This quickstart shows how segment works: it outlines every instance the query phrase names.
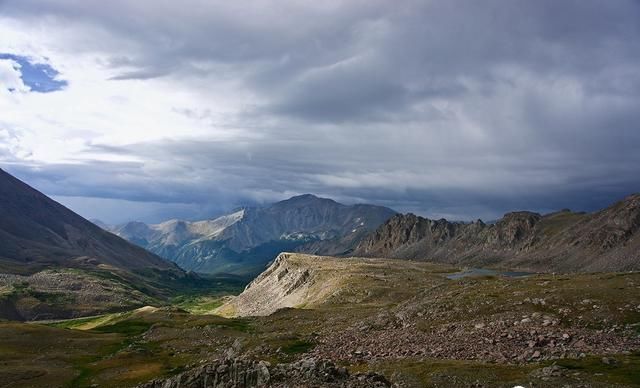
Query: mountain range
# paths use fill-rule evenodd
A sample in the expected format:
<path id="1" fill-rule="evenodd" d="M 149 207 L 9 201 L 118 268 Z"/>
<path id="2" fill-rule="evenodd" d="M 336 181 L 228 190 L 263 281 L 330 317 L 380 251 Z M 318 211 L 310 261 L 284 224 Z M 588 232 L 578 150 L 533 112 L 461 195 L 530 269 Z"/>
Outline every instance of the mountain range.
<path id="1" fill-rule="evenodd" d="M 215 219 L 194 222 L 174 220 L 154 225 L 132 222 L 113 228 L 113 234 L 80 216 L 0 169 L 0 318 L 24 320 L 82 316 L 108 311 L 116 311 L 152 303 L 161 304 L 188 288 L 205 286 L 209 280 L 184 270 L 204 273 L 240 275 L 246 278 L 256 276 L 280 253 L 285 251 L 337 256 L 382 257 L 440 262 L 466 267 L 496 267 L 544 272 L 583 272 L 640 270 L 640 194 L 632 195 L 594 214 L 564 210 L 544 215 L 525 211 L 509 213 L 494 223 L 432 220 L 411 214 L 399 214 L 385 207 L 359 204 L 350 206 L 308 194 L 294 197 L 265 207 L 245 207 Z M 233 277 L 234 288 L 242 281 Z"/>
<path id="2" fill-rule="evenodd" d="M 203 273 L 228 273 L 242 275 L 256 275 L 282 251 L 297 251 L 333 255 L 345 255 L 351 253 L 361 239 L 397 213 L 389 208 L 364 204 L 344 205 L 330 199 L 321 198 L 307 193 L 264 207 L 246 207 L 212 220 L 194 221 L 172 220 L 158 224 L 147 224 L 140 222 L 130 222 L 110 229 L 116 234 L 146 249 L 170 260 L 187 270 Z"/>
<path id="3" fill-rule="evenodd" d="M 575 212 L 564 210 L 544 215 L 525 211 L 509 213 L 496 222 L 488 224 L 479 220 L 471 223 L 427 219 L 413 214 L 398 214 L 390 219 L 373 233 L 362 240 L 352 254 L 360 256 L 417 259 L 460 265 L 480 267 L 492 266 L 526 269 L 543 272 L 555 271 L 566 272 L 621 271 L 640 270 L 640 194 L 633 194 L 605 209 L 592 213 Z"/>

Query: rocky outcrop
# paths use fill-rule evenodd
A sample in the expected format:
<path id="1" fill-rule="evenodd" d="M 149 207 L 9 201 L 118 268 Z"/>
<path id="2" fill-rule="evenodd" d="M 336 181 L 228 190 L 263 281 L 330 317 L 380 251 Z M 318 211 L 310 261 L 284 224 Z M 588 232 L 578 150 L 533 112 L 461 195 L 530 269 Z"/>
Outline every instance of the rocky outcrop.
<path id="1" fill-rule="evenodd" d="M 308 265 L 308 261 L 322 261 L 323 257 L 289 253 L 281 253 L 269 267 L 246 287 L 244 291 L 230 302 L 219 309 L 218 313 L 231 316 L 256 316 L 269 315 L 279 309 L 298 306 L 311 303 L 315 300 L 320 300 L 330 289 L 329 284 L 336 281 L 337 277 L 326 279 L 326 282 L 319 280 L 326 278 L 319 273 L 323 272 L 321 266 L 315 265 Z"/>
<path id="2" fill-rule="evenodd" d="M 628 197 L 608 208 L 593 214 L 577 213 L 566 210 L 545 215 L 529 212 L 510 212 L 494 224 L 486 224 L 479 220 L 471 223 L 451 222 L 444 220 L 432 220 L 411 214 L 394 216 L 369 236 L 361 241 L 353 254 L 362 256 L 421 259 L 470 266 L 499 266 L 540 271 L 620 271 L 640 269 L 640 193 Z"/>
<path id="3" fill-rule="evenodd" d="M 269 362 L 243 359 L 236 359 L 216 360 L 212 362 L 192 369 L 170 378 L 156 380 L 137 386 L 141 388 L 230 388 L 272 387 L 306 387 L 310 386 L 363 388 L 368 387 L 376 388 L 391 387 L 389 381 L 383 376 L 375 373 L 359 374 L 351 375 L 346 368 L 342 368 L 327 360 L 311 358 L 306 358 L 297 362 L 272 366 Z"/>
<path id="4" fill-rule="evenodd" d="M 213 387 L 217 388 L 234 387 L 265 387 L 270 382 L 271 376 L 268 367 L 268 363 L 249 360 L 235 359 L 229 359 L 227 360 L 217 360 L 205 365 L 197 367 L 173 377 L 155 380 L 138 386 L 140 388 L 188 388 Z"/>

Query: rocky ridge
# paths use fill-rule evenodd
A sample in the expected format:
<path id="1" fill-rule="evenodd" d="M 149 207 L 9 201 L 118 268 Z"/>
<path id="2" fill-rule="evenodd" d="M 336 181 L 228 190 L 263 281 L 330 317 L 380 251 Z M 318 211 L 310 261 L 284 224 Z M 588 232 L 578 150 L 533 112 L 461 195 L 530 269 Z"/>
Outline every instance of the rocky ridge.
<path id="1" fill-rule="evenodd" d="M 566 210 L 545 215 L 529 212 L 511 212 L 493 224 L 486 224 L 480 220 L 471 223 L 451 222 L 443 219 L 433 220 L 410 214 L 394 216 L 369 236 L 360 242 L 353 254 L 362 256 L 417 259 L 469 266 L 499 266 L 509 268 L 520 268 L 538 271 L 584 272 L 640 270 L 640 194 L 635 194 L 607 208 L 593 214 L 577 213 Z"/>
<path id="2" fill-rule="evenodd" d="M 230 316 L 262 316 L 271 314 L 279 309 L 291 307 L 312 306 L 316 303 L 321 303 L 336 288 L 338 283 L 342 280 L 339 272 L 323 265 L 323 257 L 319 256 L 285 252 L 280 254 L 269 267 L 249 284 L 242 293 L 216 311 L 220 314 Z M 309 261 L 314 261 L 314 265 L 308 265 Z"/>

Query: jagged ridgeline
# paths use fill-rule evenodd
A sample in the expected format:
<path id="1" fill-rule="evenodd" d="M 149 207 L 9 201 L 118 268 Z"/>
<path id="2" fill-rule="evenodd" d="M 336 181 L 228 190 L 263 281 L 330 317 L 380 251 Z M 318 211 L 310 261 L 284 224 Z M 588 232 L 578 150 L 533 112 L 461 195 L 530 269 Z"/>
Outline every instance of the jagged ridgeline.
<path id="1" fill-rule="evenodd" d="M 268 262 L 284 251 L 296 251 L 328 255 L 343 255 L 351 253 L 359 241 L 397 213 L 386 207 L 362 204 L 347 206 L 331 200 L 307 194 L 291 198 L 266 207 L 256 207 L 244 208 L 215 219 L 193 222 L 174 220 L 154 225 L 148 225 L 141 222 L 131 222 L 114 228 L 113 232 L 124 238 L 176 263 L 182 268 L 202 273 L 225 273 L 254 276 L 260 273 Z"/>
<path id="2" fill-rule="evenodd" d="M 530 212 L 517 212 L 509 213 L 495 223 L 488 224 L 478 221 L 472 223 L 452 222 L 445 220 L 432 220 L 411 214 L 394 216 L 377 230 L 360 242 L 353 254 L 363 256 L 420 259 L 475 267 L 498 266 L 510 268 L 520 268 L 543 272 L 555 271 L 568 272 L 623 271 L 640 269 L 640 193 L 628 197 L 603 210 L 593 213 L 579 213 L 566 210 L 544 215 Z"/>

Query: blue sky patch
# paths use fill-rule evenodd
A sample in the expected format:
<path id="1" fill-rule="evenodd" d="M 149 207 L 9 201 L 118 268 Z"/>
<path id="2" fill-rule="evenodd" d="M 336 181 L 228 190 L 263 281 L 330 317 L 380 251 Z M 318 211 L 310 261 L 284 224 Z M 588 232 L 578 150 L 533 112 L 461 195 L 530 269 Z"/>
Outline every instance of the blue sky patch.
<path id="1" fill-rule="evenodd" d="M 65 80 L 61 80 L 56 78 L 60 73 L 48 64 L 42 63 L 35 63 L 27 57 L 4 53 L 0 53 L 0 59 L 10 59 L 20 64 L 21 77 L 24 84 L 30 87 L 31 91 L 35 92 L 46 93 L 52 92 L 64 89 L 69 83 Z"/>

